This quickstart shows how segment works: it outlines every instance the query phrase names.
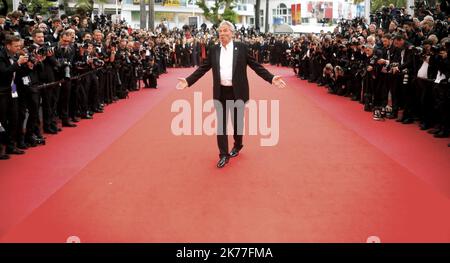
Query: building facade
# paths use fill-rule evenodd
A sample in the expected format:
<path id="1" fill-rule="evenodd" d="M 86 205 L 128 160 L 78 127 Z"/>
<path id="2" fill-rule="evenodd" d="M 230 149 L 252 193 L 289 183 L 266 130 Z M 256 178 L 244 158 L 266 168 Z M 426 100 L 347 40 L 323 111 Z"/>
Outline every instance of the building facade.
<path id="1" fill-rule="evenodd" d="M 353 4 L 353 0 L 261 0 L 260 9 L 260 25 L 261 31 L 265 31 L 266 7 L 266 1 L 269 1 L 268 23 L 270 32 L 273 32 L 278 25 L 287 24 L 291 26 L 306 25 L 314 25 L 335 22 L 342 18 L 353 18 L 359 16 L 364 16 L 364 2 L 358 5 Z M 204 18 L 202 10 L 195 4 L 196 0 L 155 0 L 155 26 L 164 20 L 166 25 L 171 29 L 175 27 L 179 28 L 186 24 L 193 23 L 195 20 L 198 25 L 205 23 L 210 26 L 212 24 Z M 95 0 L 94 8 L 97 12 L 114 15 L 119 13 L 119 17 L 124 19 L 134 28 L 139 28 L 140 22 L 140 0 L 122 0 L 121 2 L 114 0 L 108 0 L 105 4 L 100 4 Z M 236 0 L 234 9 L 238 15 L 237 25 L 252 26 L 255 24 L 254 8 L 255 0 Z M 76 1 L 70 0 L 68 6 L 74 6 Z M 206 1 L 209 6 L 213 5 L 215 1 Z"/>

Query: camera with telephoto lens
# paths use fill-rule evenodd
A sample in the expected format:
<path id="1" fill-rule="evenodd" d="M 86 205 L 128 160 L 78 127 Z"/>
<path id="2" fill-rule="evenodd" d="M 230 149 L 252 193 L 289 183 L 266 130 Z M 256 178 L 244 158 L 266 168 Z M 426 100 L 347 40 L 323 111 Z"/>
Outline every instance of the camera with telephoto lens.
<path id="1" fill-rule="evenodd" d="M 71 62 L 66 60 L 65 58 L 62 58 L 58 60 L 60 64 L 64 74 L 64 78 L 69 79 L 71 78 L 71 66 L 72 66 Z"/>

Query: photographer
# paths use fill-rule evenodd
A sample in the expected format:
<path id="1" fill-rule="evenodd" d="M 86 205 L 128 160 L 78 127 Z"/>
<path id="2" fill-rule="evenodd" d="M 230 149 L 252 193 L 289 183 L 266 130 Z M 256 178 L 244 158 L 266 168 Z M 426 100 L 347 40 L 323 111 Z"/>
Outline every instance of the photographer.
<path id="1" fill-rule="evenodd" d="M 374 107 L 380 111 L 376 111 L 381 114 L 374 113 L 374 119 L 379 120 L 383 120 L 385 116 L 385 112 L 388 105 L 389 92 L 391 93 L 392 101 L 392 113 L 387 117 L 392 118 L 397 118 L 398 108 L 398 98 L 396 88 L 397 88 L 393 74 L 391 62 L 393 51 L 392 40 L 392 36 L 389 34 L 385 34 L 382 39 L 383 46 L 380 50 L 381 55 L 376 63 L 381 66 L 381 70 L 378 76 L 378 85 L 375 91 L 374 102 Z"/>
<path id="2" fill-rule="evenodd" d="M 361 50 L 361 45 L 357 39 L 353 39 L 350 45 L 349 54 L 349 67 L 348 76 L 349 74 L 348 81 L 348 96 L 351 96 L 352 101 L 357 101 L 361 100 L 362 78 L 362 73 L 364 70 L 364 63 L 363 65 L 364 54 Z"/>
<path id="3" fill-rule="evenodd" d="M 119 43 L 118 49 L 115 55 L 115 60 L 114 65 L 118 72 L 118 84 L 116 90 L 116 96 L 120 99 L 128 98 L 129 88 L 127 85 L 129 79 L 131 79 L 132 72 L 130 56 L 131 55 L 127 47 L 127 40 L 123 39 Z"/>
<path id="4" fill-rule="evenodd" d="M 437 125 L 437 129 L 433 132 L 435 138 L 448 138 L 450 134 L 450 89 L 449 85 L 450 69 L 450 61 L 448 57 L 448 52 L 450 48 L 450 40 L 446 40 L 442 45 L 436 47 L 437 56 L 435 56 L 437 69 L 438 69 L 435 82 L 434 83 L 433 91 L 434 103 L 437 115 L 436 121 Z"/>
<path id="5" fill-rule="evenodd" d="M 413 61 L 413 54 L 412 48 L 406 44 L 405 38 L 403 34 L 396 34 L 393 41 L 394 49 L 392 58 L 393 68 L 392 66 L 393 77 L 396 87 L 395 91 L 397 92 L 398 103 L 398 107 L 404 108 L 402 117 L 396 121 L 401 122 L 404 124 L 408 124 L 413 122 L 411 109 L 414 102 L 414 91 L 411 87 L 411 81 Z M 393 115 L 397 115 L 398 112 L 393 112 Z"/>
<path id="6" fill-rule="evenodd" d="M 76 127 L 76 124 L 72 123 L 69 119 L 69 104 L 71 93 L 71 80 L 72 74 L 71 74 L 74 56 L 75 56 L 75 50 L 71 43 L 73 38 L 71 32 L 65 31 L 60 35 L 60 40 L 55 48 L 55 58 L 58 63 L 56 70 L 56 80 L 61 81 L 59 92 L 58 108 L 58 112 L 62 122 L 62 127 Z"/>
<path id="7" fill-rule="evenodd" d="M 45 37 L 43 32 L 39 29 L 32 32 L 33 45 L 38 49 L 41 56 L 43 56 L 43 60 L 35 70 L 38 74 L 39 84 L 44 84 L 53 83 L 55 80 L 55 74 L 54 70 L 58 64 L 54 56 L 54 49 L 50 42 L 44 42 Z M 50 86 L 44 87 L 37 91 L 42 99 L 43 127 L 44 132 L 52 134 L 56 134 L 58 130 L 54 108 L 58 101 L 59 86 L 54 85 Z M 39 134 L 35 135 L 40 138 Z"/>
<path id="8" fill-rule="evenodd" d="M 94 111 L 99 113 L 103 112 L 104 108 L 104 104 L 106 100 L 107 88 L 107 69 L 108 71 L 107 65 L 110 58 L 107 51 L 105 43 L 103 41 L 103 33 L 97 29 L 93 31 L 93 44 L 98 58 L 106 63 L 103 67 L 97 70 L 97 75 L 99 84 L 98 91 L 98 100 L 97 105 L 98 105 Z"/>
<path id="9" fill-rule="evenodd" d="M 143 50 L 141 51 L 142 71 L 142 77 L 144 84 L 144 88 L 157 88 L 157 84 L 158 70 L 156 66 L 153 58 L 150 53 L 150 52 Z"/>
<path id="10" fill-rule="evenodd" d="M 416 75 L 415 86 L 417 90 L 419 101 L 419 117 L 421 121 L 420 126 L 421 130 L 427 130 L 434 126 L 435 122 L 435 113 L 433 103 L 433 93 L 432 95 L 433 84 L 438 70 L 435 62 L 435 54 L 433 54 L 431 50 L 432 44 L 432 40 L 424 40 L 422 46 L 423 44 L 423 51 L 418 54 L 419 60 L 417 67 L 417 71 Z"/>
<path id="11" fill-rule="evenodd" d="M 76 76 L 78 77 L 75 83 L 78 97 L 76 110 L 77 110 L 82 119 L 93 119 L 94 110 L 97 110 L 98 104 L 98 79 L 95 70 L 103 66 L 104 62 L 98 58 L 93 44 L 90 39 L 90 35 L 85 34 L 83 42 L 79 44 L 74 61 L 75 71 Z"/>
<path id="12" fill-rule="evenodd" d="M 46 41 L 48 41 L 54 43 L 59 41 L 60 39 L 61 34 L 64 32 L 64 28 L 59 18 L 54 18 L 52 21 L 52 25 L 50 29 L 49 30 L 48 34 L 46 37 Z"/>
<path id="13" fill-rule="evenodd" d="M 116 88 L 117 88 L 118 79 L 118 75 L 117 70 L 115 67 L 115 60 L 116 50 L 117 44 L 111 39 L 112 33 L 106 37 L 105 44 L 106 57 L 105 58 L 105 83 L 106 81 L 105 88 L 105 103 L 109 104 L 117 100 L 118 100 Z"/>
<path id="14" fill-rule="evenodd" d="M 376 94 L 376 90 L 378 86 L 378 76 L 380 67 L 377 63 L 379 54 L 379 50 L 375 50 L 374 45 L 366 44 L 364 48 L 365 54 L 365 58 L 363 59 L 364 71 L 362 72 L 363 84 L 363 89 L 362 93 L 363 95 L 364 111 L 371 112 L 374 108 L 374 102 Z M 381 118 L 381 116 L 377 115 L 376 118 Z"/>
<path id="15" fill-rule="evenodd" d="M 32 32 L 33 43 L 26 43 L 23 51 L 27 53 L 28 59 L 27 67 L 23 67 L 18 74 L 18 81 L 17 81 L 19 96 L 19 123 L 23 124 L 26 118 L 26 130 L 25 134 L 20 133 L 21 137 L 18 147 L 24 149 L 28 147 L 34 147 L 41 144 L 45 144 L 45 140 L 41 134 L 39 116 L 39 109 L 42 96 L 42 107 L 44 127 L 49 128 L 45 125 L 56 125 L 55 119 L 49 119 L 49 115 L 54 116 L 50 111 L 49 94 L 49 90 L 56 87 L 44 88 L 46 87 L 39 88 L 39 84 L 50 83 L 54 81 L 53 72 L 53 68 L 56 64 L 55 60 L 52 61 L 53 52 L 51 46 L 44 44 L 44 34 L 38 28 Z M 28 110 L 28 118 L 25 117 Z"/>
<path id="16" fill-rule="evenodd" d="M 0 74 L 3 76 L 0 79 L 0 122 L 4 131 L 3 145 L 0 145 L 0 153 L 1 159 L 6 159 L 4 147 L 6 146 L 6 154 L 24 154 L 24 151 L 17 148 L 18 134 L 21 125 L 18 122 L 18 97 L 16 79 L 17 71 L 28 62 L 28 57 L 25 55 L 18 56 L 18 53 L 21 49 L 21 39 L 17 36 L 7 36 L 5 40 L 5 49 L 0 51 Z"/>

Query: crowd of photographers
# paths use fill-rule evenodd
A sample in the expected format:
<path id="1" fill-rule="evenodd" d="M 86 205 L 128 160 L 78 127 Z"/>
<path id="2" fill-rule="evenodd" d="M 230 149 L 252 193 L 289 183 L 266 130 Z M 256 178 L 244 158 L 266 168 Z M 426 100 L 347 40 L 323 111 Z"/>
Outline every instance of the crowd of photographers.
<path id="1" fill-rule="evenodd" d="M 92 119 L 94 114 L 103 112 L 104 106 L 128 96 L 128 92 L 141 89 L 141 84 L 149 88 L 156 88 L 158 76 L 167 72 L 167 67 L 192 67 L 200 65 L 207 56 L 209 47 L 218 43 L 217 27 L 208 28 L 204 23 L 198 28 L 185 27 L 168 30 L 164 22 L 157 26 L 153 32 L 142 30 L 132 30 L 124 22 L 112 23 L 111 18 L 103 15 L 90 17 L 63 15 L 46 19 L 39 15 L 29 15 L 23 4 L 18 10 L 0 18 L 0 128 L 0 159 L 9 159 L 9 154 L 23 154 L 27 148 L 45 144 L 44 133 L 56 134 L 66 127 L 75 127 L 80 118 Z M 326 87 L 330 93 L 348 97 L 363 104 L 364 110 L 372 112 L 374 120 L 395 119 L 404 124 L 419 122 L 421 128 L 439 138 L 450 137 L 450 93 L 449 89 L 450 63 L 447 56 L 450 46 L 448 34 L 448 1 L 444 1 L 431 12 L 422 6 L 417 8 L 414 16 L 406 14 L 404 10 L 391 6 L 373 14 L 369 23 L 361 19 L 341 21 L 333 32 L 314 34 L 303 34 L 299 36 L 264 34 L 253 28 L 236 28 L 235 40 L 244 42 L 258 62 L 282 66 L 291 66 L 299 77 Z"/>
<path id="2" fill-rule="evenodd" d="M 103 112 L 105 105 L 127 97 L 129 91 L 139 90 L 142 82 L 146 88 L 157 88 L 157 77 L 166 72 L 165 53 L 165 44 L 157 42 L 149 32 L 131 30 L 123 23 L 114 23 L 104 15 L 96 16 L 93 20 L 79 16 L 50 18 L 44 21 L 40 15 L 29 16 L 26 9 L 22 6 L 18 11 L 11 12 L 5 17 L 0 18 L 0 159 L 9 159 L 11 154 L 23 154 L 27 148 L 45 144 L 44 133 L 56 134 L 66 127 L 76 127 L 76 123 L 81 119 L 92 119 L 94 114 Z"/>
<path id="3" fill-rule="evenodd" d="M 418 123 L 421 130 L 426 130 L 437 138 L 448 138 L 450 131 L 450 62 L 448 55 L 450 48 L 448 7 L 448 1 L 444 1 L 431 11 L 421 6 L 417 6 L 416 15 L 407 15 L 403 9 L 396 8 L 392 5 L 371 16 L 370 24 L 366 24 L 362 18 L 349 21 L 342 21 L 333 32 L 316 35 L 303 35 L 295 41 L 290 56 L 298 77 L 328 88 L 329 93 L 348 97 L 363 104 L 364 111 L 372 112 L 374 120 L 394 119 L 403 124 Z"/>

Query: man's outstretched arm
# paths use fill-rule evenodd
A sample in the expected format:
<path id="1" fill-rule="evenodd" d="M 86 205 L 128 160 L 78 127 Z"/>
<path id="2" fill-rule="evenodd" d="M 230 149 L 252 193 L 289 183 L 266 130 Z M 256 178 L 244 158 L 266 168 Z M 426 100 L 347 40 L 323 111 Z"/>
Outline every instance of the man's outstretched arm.
<path id="1" fill-rule="evenodd" d="M 247 64 L 262 78 L 268 82 L 280 88 L 285 88 L 286 86 L 285 82 L 282 80 L 281 76 L 275 76 L 272 74 L 254 59 L 247 51 Z"/>
<path id="2" fill-rule="evenodd" d="M 211 55 L 213 51 L 213 48 L 210 48 L 208 54 L 207 58 L 202 65 L 199 66 L 191 75 L 186 78 L 178 78 L 177 90 L 178 89 L 183 89 L 187 87 L 191 86 L 197 81 L 207 72 L 211 69 L 212 65 L 211 60 Z"/>

